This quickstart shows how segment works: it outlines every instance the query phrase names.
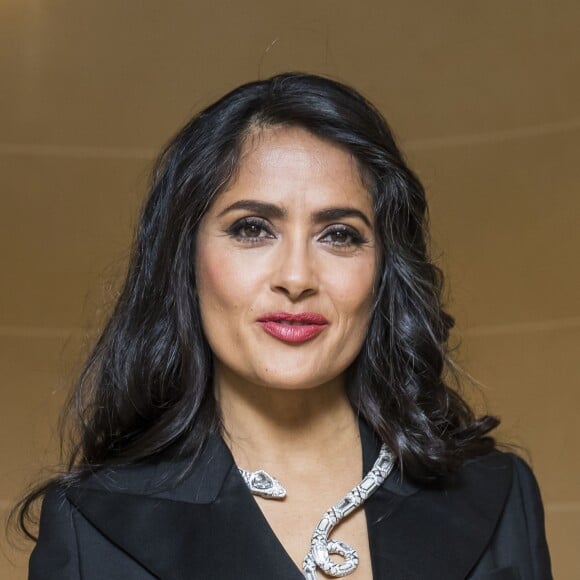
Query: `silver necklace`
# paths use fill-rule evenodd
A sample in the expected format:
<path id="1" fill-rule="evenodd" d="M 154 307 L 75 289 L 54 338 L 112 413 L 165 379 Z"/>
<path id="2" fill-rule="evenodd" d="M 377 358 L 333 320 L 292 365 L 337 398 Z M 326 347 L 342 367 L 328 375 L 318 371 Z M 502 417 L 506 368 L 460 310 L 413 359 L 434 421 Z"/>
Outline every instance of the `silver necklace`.
<path id="1" fill-rule="evenodd" d="M 305 580 L 317 580 L 317 567 L 332 577 L 342 577 L 352 574 L 357 567 L 359 560 L 357 551 L 345 542 L 330 540 L 329 535 L 339 522 L 358 508 L 380 487 L 393 468 L 393 457 L 383 443 L 374 465 L 361 482 L 350 491 L 338 502 L 325 512 L 315 528 L 311 540 L 311 546 L 302 563 Z M 280 499 L 286 496 L 286 490 L 277 479 L 263 470 L 258 470 L 253 472 L 238 468 L 252 494 L 271 499 Z M 330 557 L 333 553 L 343 557 L 343 561 L 339 563 L 334 562 Z"/>

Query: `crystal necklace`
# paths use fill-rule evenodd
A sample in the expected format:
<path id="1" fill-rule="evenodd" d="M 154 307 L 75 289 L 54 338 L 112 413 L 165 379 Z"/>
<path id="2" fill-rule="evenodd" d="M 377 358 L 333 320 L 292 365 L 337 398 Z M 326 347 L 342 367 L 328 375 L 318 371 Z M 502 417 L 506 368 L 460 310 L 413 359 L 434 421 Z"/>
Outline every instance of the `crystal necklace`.
<path id="1" fill-rule="evenodd" d="M 387 447 L 383 444 L 374 465 L 361 482 L 350 491 L 338 502 L 325 512 L 315 528 L 311 540 L 311 546 L 302 563 L 305 580 L 317 580 L 317 567 L 332 577 L 342 577 L 352 574 L 357 567 L 359 561 L 357 551 L 346 543 L 329 539 L 330 533 L 339 522 L 358 508 L 377 490 L 387 477 L 393 468 L 393 458 Z M 271 499 L 280 499 L 286 496 L 286 491 L 279 481 L 264 470 L 250 471 L 238 468 L 240 473 L 252 494 Z M 330 558 L 330 554 L 338 554 L 344 558 L 343 562 L 337 563 Z"/>

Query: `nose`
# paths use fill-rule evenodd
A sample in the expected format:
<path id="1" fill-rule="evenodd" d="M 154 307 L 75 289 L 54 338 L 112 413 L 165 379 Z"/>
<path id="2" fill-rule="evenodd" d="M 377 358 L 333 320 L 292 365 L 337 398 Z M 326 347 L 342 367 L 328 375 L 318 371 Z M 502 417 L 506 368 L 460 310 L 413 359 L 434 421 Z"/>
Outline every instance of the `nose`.
<path id="1" fill-rule="evenodd" d="M 294 236 L 293 239 L 287 239 L 280 242 L 279 249 L 275 256 L 275 263 L 272 268 L 271 285 L 272 290 L 286 295 L 290 300 L 295 301 L 310 295 L 316 293 L 318 285 L 318 275 L 313 258 L 311 248 L 308 242 L 299 236 Z"/>

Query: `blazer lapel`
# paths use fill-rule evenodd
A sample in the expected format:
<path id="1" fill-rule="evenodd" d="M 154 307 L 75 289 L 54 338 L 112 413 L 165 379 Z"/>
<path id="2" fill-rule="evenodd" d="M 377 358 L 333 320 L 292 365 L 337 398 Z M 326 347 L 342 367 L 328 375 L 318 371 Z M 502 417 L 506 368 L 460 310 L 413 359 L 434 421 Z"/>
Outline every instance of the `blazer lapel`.
<path id="1" fill-rule="evenodd" d="M 108 473 L 92 479 L 85 485 L 70 489 L 66 494 L 80 512 L 106 537 L 137 561 L 154 576 L 162 580 L 185 580 L 213 578 L 223 580 L 272 580 L 273 574 L 279 580 L 303 580 L 303 576 L 273 533 L 262 513 L 236 468 L 230 452 L 220 435 L 214 434 L 195 464 L 194 471 L 177 487 L 169 490 L 149 492 L 145 488 L 134 494 L 135 480 L 141 475 L 138 468 L 131 474 Z M 162 471 L 163 465 L 156 469 Z"/>
<path id="2" fill-rule="evenodd" d="M 500 517 L 511 485 L 512 469 L 510 459 L 504 454 L 493 452 L 485 456 L 466 462 L 455 482 L 438 487 L 420 487 L 402 479 L 399 471 L 395 469 L 384 483 L 364 505 L 367 521 L 374 580 L 414 580 L 427 577 L 431 580 L 464 580 L 485 550 Z M 370 469 L 380 446 L 379 441 L 365 424 L 361 422 L 361 435 L 363 443 L 365 470 Z"/>

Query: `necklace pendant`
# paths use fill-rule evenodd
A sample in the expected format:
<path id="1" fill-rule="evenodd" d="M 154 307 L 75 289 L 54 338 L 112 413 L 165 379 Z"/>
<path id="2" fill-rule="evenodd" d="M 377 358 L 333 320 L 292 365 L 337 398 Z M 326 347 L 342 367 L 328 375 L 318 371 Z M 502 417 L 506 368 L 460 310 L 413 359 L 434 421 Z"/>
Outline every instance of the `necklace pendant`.
<path id="1" fill-rule="evenodd" d="M 383 443 L 374 465 L 361 482 L 326 512 L 318 523 L 313 533 L 311 541 L 311 547 L 304 559 L 302 567 L 305 580 L 318 580 L 317 568 L 321 570 L 329 577 L 342 577 L 352 574 L 357 568 L 359 561 L 357 551 L 349 545 L 344 542 L 329 539 L 331 532 L 339 522 L 357 509 L 379 488 L 390 473 L 394 465 L 394 457 Z M 239 471 L 252 494 L 267 498 L 279 499 L 286 497 L 286 490 L 277 479 L 263 470 L 251 472 L 238 467 Z M 341 562 L 332 561 L 331 555 L 339 555 L 343 557 Z"/>
<path id="2" fill-rule="evenodd" d="M 333 577 L 342 577 L 352 574 L 358 566 L 359 561 L 357 551 L 345 542 L 331 540 L 329 536 L 334 527 L 343 519 L 362 505 L 382 484 L 392 470 L 394 463 L 393 458 L 387 447 L 383 444 L 374 465 L 361 482 L 325 513 L 315 529 L 311 541 L 311 548 L 303 562 L 303 572 L 305 580 L 318 580 L 317 569 L 321 569 L 326 575 Z M 342 556 L 342 562 L 333 561 L 330 556 L 335 554 Z"/>
<path id="3" fill-rule="evenodd" d="M 238 467 L 240 473 L 252 494 L 271 499 L 283 499 L 286 495 L 286 490 L 275 477 L 272 476 L 264 470 L 248 471 Z"/>

